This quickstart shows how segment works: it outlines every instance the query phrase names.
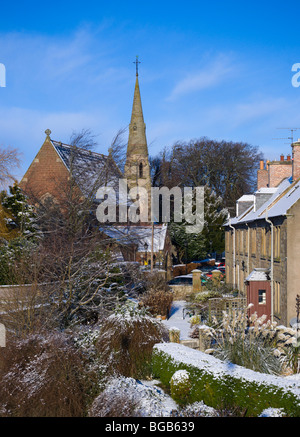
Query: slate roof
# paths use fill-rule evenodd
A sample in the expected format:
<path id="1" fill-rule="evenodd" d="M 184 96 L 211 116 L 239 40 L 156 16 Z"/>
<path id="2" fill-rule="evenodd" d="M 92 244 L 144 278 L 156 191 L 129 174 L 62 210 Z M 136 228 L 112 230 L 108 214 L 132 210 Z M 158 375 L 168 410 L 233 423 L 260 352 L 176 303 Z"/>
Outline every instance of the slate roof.
<path id="1" fill-rule="evenodd" d="M 111 238 L 115 239 L 117 241 L 122 244 L 128 245 L 133 244 L 137 246 L 137 252 L 145 252 L 145 242 L 148 246 L 147 251 L 150 252 L 151 250 L 152 238 L 152 226 L 107 226 L 99 228 L 101 231 Z M 167 225 L 154 225 L 153 251 L 158 252 L 164 249 L 165 242 L 167 234 Z"/>
<path id="2" fill-rule="evenodd" d="M 231 223 L 233 225 L 252 222 L 253 221 L 261 219 L 265 219 L 266 217 L 270 218 L 287 215 L 289 210 L 300 198 L 300 179 L 293 182 L 291 177 L 283 180 L 272 194 L 272 190 L 269 191 L 270 195 L 269 199 L 259 208 L 255 212 L 254 205 L 250 206 L 245 212 L 238 217 L 231 218 L 225 225 L 229 225 Z"/>
<path id="3" fill-rule="evenodd" d="M 118 186 L 119 178 L 122 178 L 122 174 L 114 162 L 109 156 L 76 147 L 56 141 L 51 139 L 51 143 L 69 172 L 71 169 L 75 179 L 83 193 L 87 195 L 104 185 L 113 187 L 118 191 Z"/>

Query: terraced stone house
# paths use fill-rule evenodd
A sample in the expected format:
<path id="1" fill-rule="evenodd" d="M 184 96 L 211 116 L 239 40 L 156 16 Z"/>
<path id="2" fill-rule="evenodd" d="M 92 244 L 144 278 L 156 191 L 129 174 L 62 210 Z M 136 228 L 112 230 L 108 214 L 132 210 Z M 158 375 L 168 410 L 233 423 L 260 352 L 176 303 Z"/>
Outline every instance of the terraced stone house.
<path id="1" fill-rule="evenodd" d="M 236 207 L 236 216 L 229 219 L 225 226 L 226 282 L 239 290 L 240 295 L 246 296 L 248 304 L 253 304 L 250 313 L 256 311 L 258 315 L 266 314 L 268 319 L 276 321 L 287 326 L 295 321 L 296 313 L 296 295 L 300 293 L 300 140 L 292 144 L 292 158 L 288 155 L 286 160 L 282 155 L 279 161 L 265 162 L 261 161 L 258 177 L 257 191 L 250 195 L 245 195 L 238 199 Z"/>

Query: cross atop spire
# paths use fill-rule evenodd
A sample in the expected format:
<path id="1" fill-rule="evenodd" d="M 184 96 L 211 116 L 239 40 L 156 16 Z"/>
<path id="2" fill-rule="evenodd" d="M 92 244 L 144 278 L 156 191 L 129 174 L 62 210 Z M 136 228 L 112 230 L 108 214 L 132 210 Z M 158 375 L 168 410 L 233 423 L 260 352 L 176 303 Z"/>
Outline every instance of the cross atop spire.
<path id="1" fill-rule="evenodd" d="M 136 76 L 138 76 L 138 64 L 142 63 L 138 60 L 138 54 L 136 57 L 136 60 L 132 63 L 136 64 Z"/>

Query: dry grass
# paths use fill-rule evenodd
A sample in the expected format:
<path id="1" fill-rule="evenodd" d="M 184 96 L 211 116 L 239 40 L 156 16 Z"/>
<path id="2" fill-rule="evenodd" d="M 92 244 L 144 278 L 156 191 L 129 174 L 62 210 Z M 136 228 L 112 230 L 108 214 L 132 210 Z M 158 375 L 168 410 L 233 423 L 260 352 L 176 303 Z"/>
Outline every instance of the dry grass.
<path id="1" fill-rule="evenodd" d="M 140 378 L 148 376 L 151 371 L 151 361 L 152 351 L 154 344 L 160 342 L 166 334 L 163 325 L 158 321 L 147 315 L 142 310 L 130 309 L 124 307 L 123 311 L 113 314 L 103 323 L 96 347 L 104 363 L 107 367 L 108 374 L 119 374 L 128 377 Z"/>
<path id="2" fill-rule="evenodd" d="M 79 417 L 85 415 L 86 405 L 88 400 L 89 384 L 88 379 L 84 373 L 84 360 L 79 350 L 75 348 L 68 337 L 58 333 L 44 336 L 40 335 L 33 335 L 24 340 L 16 340 L 10 339 L 6 348 L 1 349 L 0 362 L 0 416 L 5 417 Z"/>
<path id="3" fill-rule="evenodd" d="M 104 391 L 95 399 L 90 409 L 89 413 L 89 417 L 138 417 L 139 415 L 137 411 L 138 403 L 121 392 L 120 394 L 116 393 L 112 396 Z"/>
<path id="4" fill-rule="evenodd" d="M 170 292 L 161 290 L 155 291 L 157 290 L 150 290 L 145 293 L 141 299 L 142 305 L 146 307 L 153 316 L 160 315 L 168 317 L 170 312 L 171 307 L 173 300 L 173 294 Z"/>
<path id="5" fill-rule="evenodd" d="M 159 276 L 151 274 L 153 275 L 148 276 L 146 283 L 146 291 L 140 299 L 140 302 L 153 316 L 160 315 L 168 317 L 171 307 L 173 300 L 173 294 L 169 287 L 164 279 Z"/>

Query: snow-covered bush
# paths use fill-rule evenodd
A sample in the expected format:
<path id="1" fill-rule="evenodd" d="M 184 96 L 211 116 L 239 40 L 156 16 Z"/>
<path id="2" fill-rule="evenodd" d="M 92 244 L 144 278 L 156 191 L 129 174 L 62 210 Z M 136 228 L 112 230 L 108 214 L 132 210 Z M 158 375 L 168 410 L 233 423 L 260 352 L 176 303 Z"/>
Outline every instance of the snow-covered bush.
<path id="1" fill-rule="evenodd" d="M 7 222 L 8 227 L 17 228 L 19 235 L 27 236 L 27 238 L 37 238 L 39 233 L 38 228 L 36 221 L 36 215 L 34 211 L 34 207 L 29 204 L 27 196 L 23 193 L 19 186 L 18 186 L 16 182 L 13 186 L 9 186 L 9 194 L 2 192 L 0 197 L 2 207 L 8 212 L 10 213 L 11 217 Z"/>
<path id="2" fill-rule="evenodd" d="M 219 417 L 219 415 L 218 411 L 213 408 L 206 405 L 205 405 L 203 401 L 199 401 L 201 402 L 195 402 L 191 404 L 189 404 L 171 412 L 171 417 Z"/>
<path id="3" fill-rule="evenodd" d="M 177 410 L 177 404 L 158 387 L 154 384 L 149 382 L 138 381 L 132 378 L 118 377 L 110 380 L 101 394 L 93 402 L 89 411 L 89 417 L 151 417 L 170 416 L 172 410 Z"/>
<path id="4" fill-rule="evenodd" d="M 0 285 L 19 284 L 29 283 L 33 280 L 32 267 L 36 259 L 37 247 L 37 243 L 22 236 L 21 237 L 15 238 L 8 242 L 8 244 L 0 247 Z"/>
<path id="5" fill-rule="evenodd" d="M 179 370 L 174 373 L 171 378 L 170 383 L 171 396 L 180 404 L 184 404 L 187 400 L 190 393 L 191 388 L 191 384 L 190 377 L 188 371 L 183 369 L 184 370 Z"/>
<path id="6" fill-rule="evenodd" d="M 102 360 L 106 367 L 109 374 L 118 374 L 130 377 L 143 377 L 151 373 L 151 361 L 152 349 L 155 343 L 161 342 L 167 335 L 166 329 L 162 322 L 148 315 L 144 309 L 139 309 L 129 304 L 121 307 L 107 318 L 101 326 L 98 340 L 96 346 Z"/>
<path id="7" fill-rule="evenodd" d="M 258 416 L 261 417 L 283 417 L 286 415 L 283 408 L 267 408 Z"/>
<path id="8" fill-rule="evenodd" d="M 221 323 L 215 320 L 214 340 L 215 338 L 214 355 L 218 358 L 232 362 L 230 363 L 241 365 L 253 370 L 265 373 L 281 374 L 281 363 L 276 354 L 276 325 L 265 321 L 265 315 L 259 318 L 255 312 L 250 318 L 250 327 L 248 327 L 248 319 L 245 311 L 234 311 L 230 314 L 224 311 Z"/>
<path id="9" fill-rule="evenodd" d="M 190 376 L 191 388 L 188 402 L 195 402 L 202 401 L 207 405 L 221 411 L 226 409 L 231 412 L 236 408 L 248 416 L 258 416 L 265 409 L 271 405 L 275 408 L 283 408 L 288 417 L 300 417 L 300 395 L 299 380 L 296 376 L 286 377 L 280 377 L 273 375 L 259 373 L 241 366 L 229 364 L 205 353 L 174 343 L 161 343 L 154 346 L 153 351 L 153 373 L 164 385 L 169 386 L 172 375 L 178 370 L 187 370 Z"/>
<path id="10" fill-rule="evenodd" d="M 54 333 L 46 335 L 32 335 L 22 340 L 9 339 L 7 346 L 1 350 L 0 363 L 0 416 L 27 417 L 73 417 L 84 416 L 91 396 L 95 397 L 94 384 L 92 372 L 86 373 L 84 358 L 79 350 L 75 348 L 72 339 L 62 334 Z"/>

